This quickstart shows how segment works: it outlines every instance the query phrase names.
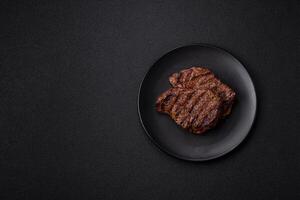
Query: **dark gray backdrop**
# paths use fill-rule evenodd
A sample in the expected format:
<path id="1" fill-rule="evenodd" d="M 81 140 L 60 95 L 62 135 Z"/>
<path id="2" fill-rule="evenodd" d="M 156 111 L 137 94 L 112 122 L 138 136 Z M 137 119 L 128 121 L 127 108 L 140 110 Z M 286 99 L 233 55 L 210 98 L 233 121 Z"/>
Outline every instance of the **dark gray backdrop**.
<path id="1" fill-rule="evenodd" d="M 203 199 L 299 199 L 300 143 L 299 92 L 299 1 L 110 1 L 77 1 L 37 2 L 2 0 L 0 4 L 0 179 L 0 199 Z M 246 66 L 256 86 L 259 106 L 255 124 L 247 140 L 229 155 L 211 162 L 195 163 L 180 161 L 161 152 L 149 141 L 139 123 L 136 104 L 139 84 L 149 67 L 163 54 L 179 46 L 198 42 L 209 43 L 227 49 L 240 59 Z"/>

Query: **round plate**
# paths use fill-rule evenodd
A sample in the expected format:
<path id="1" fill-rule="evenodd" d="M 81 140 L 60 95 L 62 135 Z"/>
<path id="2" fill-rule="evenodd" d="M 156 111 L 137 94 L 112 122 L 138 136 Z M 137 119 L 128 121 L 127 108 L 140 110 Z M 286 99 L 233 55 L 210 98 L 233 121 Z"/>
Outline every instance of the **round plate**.
<path id="1" fill-rule="evenodd" d="M 234 57 L 229 53 L 222 49 L 210 45 L 202 44 L 197 44 L 178 48 L 168 53 L 162 57 L 150 68 L 142 82 L 139 90 L 138 101 L 138 111 L 142 125 L 147 134 L 156 145 L 162 150 L 175 157 L 186 160 L 195 161 L 201 161 L 213 159 L 221 156 L 227 153 L 239 145 L 249 132 L 254 121 L 256 110 L 256 95 L 253 83 L 248 73 L 242 64 Z M 193 66 L 205 66 L 209 69 L 223 82 L 229 85 L 236 93 L 237 100 L 233 106 L 232 113 L 223 120 L 214 128 L 201 135 L 196 135 L 189 132 L 178 126 L 168 115 L 158 113 L 155 108 L 156 98 L 163 92 L 172 86 L 168 83 L 168 77 L 173 73 Z"/>

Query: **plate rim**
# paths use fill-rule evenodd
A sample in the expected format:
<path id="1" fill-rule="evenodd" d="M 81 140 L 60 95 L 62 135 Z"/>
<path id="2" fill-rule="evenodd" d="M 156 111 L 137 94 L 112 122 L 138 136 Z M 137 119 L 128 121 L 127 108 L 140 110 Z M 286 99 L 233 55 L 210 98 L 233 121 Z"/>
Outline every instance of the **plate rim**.
<path id="1" fill-rule="evenodd" d="M 140 83 L 138 91 L 137 106 L 138 110 L 139 120 L 146 134 L 150 140 L 160 151 L 165 153 L 168 155 L 181 160 L 196 162 L 199 162 L 212 160 L 223 156 L 228 153 L 232 151 L 238 146 L 242 143 L 249 134 L 252 129 L 254 123 L 256 119 L 257 111 L 257 100 L 256 89 L 252 79 L 244 64 L 239 60 L 231 53 L 225 49 L 222 48 L 217 46 L 206 43 L 194 43 L 186 45 L 177 47 L 165 53 L 160 57 L 153 62 L 153 63 L 148 69 L 141 82 Z M 155 65 L 158 61 L 169 55 L 171 53 L 183 48 L 191 47 L 192 46 L 198 46 L 211 48 L 225 53 L 232 57 L 235 61 L 239 63 L 248 75 L 250 79 L 250 82 L 254 90 L 254 105 L 255 103 L 254 110 L 254 116 L 248 131 L 239 142 L 234 145 L 230 148 L 227 149 L 227 150 L 213 156 L 212 156 L 205 158 L 191 158 L 179 155 L 170 151 L 166 148 L 159 144 L 153 137 L 146 128 L 141 115 L 140 106 L 140 96 L 142 87 L 144 82 L 150 71 Z"/>

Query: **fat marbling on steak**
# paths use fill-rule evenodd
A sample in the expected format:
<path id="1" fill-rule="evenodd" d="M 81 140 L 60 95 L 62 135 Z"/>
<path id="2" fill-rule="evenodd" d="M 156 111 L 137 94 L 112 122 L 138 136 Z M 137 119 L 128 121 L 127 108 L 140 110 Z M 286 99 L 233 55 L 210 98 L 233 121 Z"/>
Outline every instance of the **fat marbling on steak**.
<path id="1" fill-rule="evenodd" d="M 169 78 L 169 81 L 173 87 L 177 87 L 193 89 L 209 89 L 217 93 L 222 100 L 223 108 L 223 112 L 222 116 L 226 116 L 226 115 L 230 114 L 233 103 L 236 95 L 234 91 L 227 85 L 223 83 L 208 69 L 204 67 L 192 67 L 192 68 L 181 70 L 180 72 L 172 74 Z"/>
<path id="2" fill-rule="evenodd" d="M 222 101 L 220 97 L 211 90 L 203 89 L 190 89 L 178 87 L 172 87 L 163 93 L 159 96 L 156 102 L 156 107 L 157 111 L 163 113 L 167 114 L 179 125 L 183 128 L 188 130 L 196 134 L 200 134 L 211 128 L 215 126 L 219 119 L 222 112 Z"/>

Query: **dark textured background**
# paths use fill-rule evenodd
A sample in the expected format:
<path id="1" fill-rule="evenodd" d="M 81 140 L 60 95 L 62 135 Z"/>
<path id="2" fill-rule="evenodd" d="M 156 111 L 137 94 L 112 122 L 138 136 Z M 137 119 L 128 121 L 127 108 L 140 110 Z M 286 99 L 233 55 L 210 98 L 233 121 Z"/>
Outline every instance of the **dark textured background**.
<path id="1" fill-rule="evenodd" d="M 300 173 L 299 92 L 299 45 L 299 1 L 213 1 L 86 1 L 37 2 L 2 0 L 0 4 L 0 187 L 0 199 L 185 199 L 300 199 Z M 138 119 L 136 102 L 139 84 L 150 66 L 163 54 L 179 46 L 197 42 L 213 44 L 229 50 L 245 64 L 256 86 L 259 104 L 256 122 L 247 140 L 230 154 L 217 160 L 203 163 L 194 163 L 177 160 L 159 151 L 145 135 Z"/>

